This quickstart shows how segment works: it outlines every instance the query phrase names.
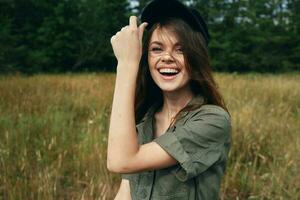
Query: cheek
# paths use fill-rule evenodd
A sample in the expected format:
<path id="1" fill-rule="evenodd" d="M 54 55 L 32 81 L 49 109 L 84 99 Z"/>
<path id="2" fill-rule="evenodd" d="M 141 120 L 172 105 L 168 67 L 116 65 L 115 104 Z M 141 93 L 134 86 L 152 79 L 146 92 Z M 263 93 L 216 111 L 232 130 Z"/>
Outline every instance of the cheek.
<path id="1" fill-rule="evenodd" d="M 183 72 L 183 79 L 187 81 L 189 81 L 191 78 L 191 76 L 186 67 L 185 65 Z"/>
<path id="2" fill-rule="evenodd" d="M 152 64 L 152 60 L 150 56 L 148 55 L 147 59 L 149 67 L 151 68 Z"/>
<path id="3" fill-rule="evenodd" d="M 148 57 L 148 65 L 151 76 L 153 77 L 153 73 L 154 67 L 153 60 L 152 59 Z"/>
<path id="4" fill-rule="evenodd" d="M 178 59 L 181 66 L 182 66 L 186 69 L 185 59 L 183 55 L 180 55 L 182 56 Z"/>
<path id="5" fill-rule="evenodd" d="M 155 66 L 156 60 L 148 56 L 148 63 L 150 70 L 151 71 L 155 69 Z"/>

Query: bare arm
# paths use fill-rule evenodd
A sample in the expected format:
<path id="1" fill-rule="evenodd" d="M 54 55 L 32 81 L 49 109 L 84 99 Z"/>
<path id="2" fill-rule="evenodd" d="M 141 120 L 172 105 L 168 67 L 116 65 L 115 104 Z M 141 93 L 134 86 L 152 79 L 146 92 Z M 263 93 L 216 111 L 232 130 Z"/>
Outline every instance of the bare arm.
<path id="1" fill-rule="evenodd" d="M 111 114 L 108 141 L 107 160 L 107 167 L 110 171 L 120 173 L 126 173 L 162 168 L 176 164 L 177 161 L 158 145 L 154 142 L 139 146 L 135 125 L 134 106 L 134 100 L 137 74 L 141 55 L 141 39 L 145 26 L 143 24 L 137 27 L 136 17 L 130 17 L 130 25 L 124 28 L 114 36 L 112 37 L 111 42 L 116 56 L 118 60 L 117 74 Z"/>
<path id="2" fill-rule="evenodd" d="M 114 200 L 129 200 L 133 199 L 131 197 L 130 191 L 129 180 L 123 179 L 122 180 L 120 186 L 120 187 L 116 196 Z"/>

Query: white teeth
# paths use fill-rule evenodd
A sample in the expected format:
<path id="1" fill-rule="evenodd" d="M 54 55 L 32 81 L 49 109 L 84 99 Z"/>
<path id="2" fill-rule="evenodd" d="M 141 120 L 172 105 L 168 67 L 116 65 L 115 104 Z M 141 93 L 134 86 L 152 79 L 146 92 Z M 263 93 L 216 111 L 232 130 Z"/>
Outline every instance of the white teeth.
<path id="1" fill-rule="evenodd" d="M 163 68 L 159 69 L 159 72 L 162 73 L 176 73 L 180 72 L 176 69 L 168 68 Z"/>

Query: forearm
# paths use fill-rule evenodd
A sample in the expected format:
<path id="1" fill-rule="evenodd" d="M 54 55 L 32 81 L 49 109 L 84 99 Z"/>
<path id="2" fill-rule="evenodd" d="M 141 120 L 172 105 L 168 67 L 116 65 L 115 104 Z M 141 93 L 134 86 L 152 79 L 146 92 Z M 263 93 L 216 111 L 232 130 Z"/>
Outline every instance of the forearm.
<path id="1" fill-rule="evenodd" d="M 137 135 L 135 127 L 134 102 L 135 98 L 135 92 L 136 80 L 137 72 L 131 73 L 127 72 L 128 68 L 134 67 L 138 68 L 138 64 L 130 64 L 124 63 L 118 65 L 112 108 L 109 131 L 108 141 L 107 164 L 109 169 L 113 171 L 117 170 L 130 161 L 138 151 L 139 147 Z"/>

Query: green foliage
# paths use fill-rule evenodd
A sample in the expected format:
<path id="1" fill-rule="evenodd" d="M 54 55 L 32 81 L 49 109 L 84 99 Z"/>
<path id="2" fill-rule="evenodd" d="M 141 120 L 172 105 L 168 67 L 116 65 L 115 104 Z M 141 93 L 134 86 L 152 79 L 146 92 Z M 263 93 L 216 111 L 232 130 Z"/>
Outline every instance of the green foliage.
<path id="1" fill-rule="evenodd" d="M 25 1 L 15 0 L 0 2 L 1 19 L 0 17 L 1 27 L 0 35 L 1 41 L 0 68 L 0 72 L 19 71 L 27 73 L 33 73 L 41 71 L 48 72 L 77 71 L 86 70 L 99 70 L 97 67 L 101 65 L 106 65 L 114 60 L 110 45 L 110 37 L 127 22 L 128 14 L 128 4 L 126 0 L 70 0 L 56 1 L 34 0 Z"/>
<path id="2" fill-rule="evenodd" d="M 299 33 L 299 15 L 296 11 L 295 7 L 299 6 L 298 1 L 291 1 L 281 0 L 277 1 L 257 0 L 250 0 L 244 1 L 240 0 L 226 1 L 211 0 L 207 1 L 198 0 L 193 2 L 193 6 L 200 11 L 208 23 L 209 29 L 212 37 L 210 46 L 209 46 L 214 67 L 218 70 L 225 71 L 237 71 L 241 72 L 246 71 L 271 72 L 289 71 L 300 70 L 300 65 L 299 42 L 300 38 Z"/>
<path id="3" fill-rule="evenodd" d="M 110 44 L 110 37 L 128 23 L 128 16 L 134 12 L 137 16 L 150 0 L 54 0 L 50 1 L 42 0 L 2 0 L 0 6 L 0 73 L 6 73 L 18 71 L 26 73 L 49 72 L 114 70 L 116 62 Z M 300 4 L 298 0 L 279 0 L 275 1 L 261 0 L 204 0 L 180 0 L 188 5 L 198 9 L 208 23 L 211 39 L 209 47 L 214 69 L 222 71 L 242 71 L 275 72 L 300 70 L 300 13 Z M 130 2 L 134 2 L 135 8 L 128 7 Z"/>

